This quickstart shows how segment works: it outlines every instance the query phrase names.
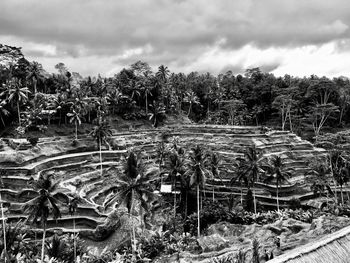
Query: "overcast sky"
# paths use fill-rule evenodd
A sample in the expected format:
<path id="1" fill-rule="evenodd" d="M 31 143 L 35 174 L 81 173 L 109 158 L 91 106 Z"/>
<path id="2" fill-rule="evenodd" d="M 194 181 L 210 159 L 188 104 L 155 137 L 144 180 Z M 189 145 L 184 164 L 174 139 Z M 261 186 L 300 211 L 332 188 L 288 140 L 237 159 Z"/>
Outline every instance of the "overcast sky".
<path id="1" fill-rule="evenodd" d="M 247 68 L 260 67 L 265 71 L 280 75 L 308 76 L 314 74 L 321 76 L 350 76 L 350 1 L 345 0 L 158 0 L 6 0 L 0 0 L 0 43 L 22 47 L 22 51 L 28 59 L 38 61 L 50 72 L 55 72 L 54 65 L 62 61 L 70 70 L 80 72 L 83 76 L 100 74 L 110 76 L 138 60 L 146 61 L 156 70 L 159 65 L 164 64 L 173 72 L 208 71 L 215 74 L 231 70 L 235 73 L 242 73 Z"/>

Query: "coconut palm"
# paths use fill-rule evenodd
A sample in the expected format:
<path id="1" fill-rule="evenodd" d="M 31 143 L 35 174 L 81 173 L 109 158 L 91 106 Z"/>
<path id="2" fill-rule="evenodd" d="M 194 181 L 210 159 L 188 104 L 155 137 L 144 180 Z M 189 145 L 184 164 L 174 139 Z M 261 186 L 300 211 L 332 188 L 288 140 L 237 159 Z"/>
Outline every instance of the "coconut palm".
<path id="1" fill-rule="evenodd" d="M 249 188 L 250 185 L 248 179 L 247 175 L 244 171 L 244 167 L 243 163 L 245 162 L 244 159 L 239 159 L 238 157 L 237 163 L 236 161 L 233 165 L 234 169 L 235 170 L 234 175 L 230 181 L 230 186 L 231 186 L 235 185 L 236 181 L 240 183 L 241 195 L 240 201 L 242 206 L 243 206 L 243 183 Z"/>
<path id="2" fill-rule="evenodd" d="M 6 96 L 7 100 L 12 103 L 16 103 L 17 105 L 18 120 L 19 126 L 21 126 L 20 111 L 20 104 L 28 100 L 28 95 L 30 92 L 28 88 L 26 87 L 22 87 L 21 82 L 20 80 L 16 78 L 12 78 L 12 79 L 6 82 L 5 85 L 5 89 L 4 91 L 0 93 L 0 97 L 5 96 Z"/>
<path id="3" fill-rule="evenodd" d="M 140 207 L 140 217 L 141 215 L 141 209 L 148 210 L 150 201 L 155 198 L 154 190 L 153 186 L 156 180 L 159 180 L 154 176 L 159 173 L 158 168 L 153 168 L 147 169 L 143 163 L 141 158 L 136 156 L 133 152 L 130 152 L 126 162 L 124 166 L 124 174 L 120 175 L 116 178 L 115 185 L 111 190 L 117 193 L 113 195 L 105 202 L 105 207 L 106 209 L 115 204 L 118 206 L 124 205 L 127 209 L 130 217 L 132 213 L 134 213 L 136 203 L 139 203 Z M 133 222 L 132 224 L 133 250 L 134 252 L 136 248 L 135 226 Z"/>
<path id="4" fill-rule="evenodd" d="M 77 111 L 72 108 L 70 113 L 67 113 L 67 115 L 70 119 L 69 120 L 70 123 L 74 123 L 75 127 L 75 138 L 77 141 L 78 137 L 78 126 L 80 126 L 82 122 L 81 115 L 79 111 Z"/>
<path id="5" fill-rule="evenodd" d="M 188 116 L 190 116 L 192 110 L 193 104 L 199 104 L 200 102 L 199 103 L 199 98 L 197 96 L 195 92 L 191 91 L 187 93 L 186 94 L 185 101 L 189 102 L 189 109 L 187 115 Z"/>
<path id="6" fill-rule="evenodd" d="M 180 176 L 182 176 L 185 172 L 185 161 L 184 157 L 175 150 L 174 150 L 170 152 L 165 164 L 165 168 L 168 172 L 169 176 L 171 179 L 173 184 L 174 198 L 174 219 L 176 215 L 176 184 Z"/>
<path id="7" fill-rule="evenodd" d="M 44 78 L 43 73 L 42 75 L 43 71 L 42 65 L 37 62 L 33 61 L 29 66 L 27 72 L 27 80 L 31 80 L 33 85 L 33 90 L 34 96 L 36 95 L 37 91 L 37 85 L 38 81 L 42 81 Z"/>
<path id="8" fill-rule="evenodd" d="M 188 169 L 185 174 L 189 176 L 190 176 L 190 185 L 192 186 L 196 186 L 197 196 L 197 233 L 199 238 L 200 236 L 200 189 L 202 189 L 205 184 L 206 181 L 208 176 L 210 176 L 210 173 L 207 168 L 207 156 L 199 145 L 198 145 L 194 148 L 192 148 L 192 152 L 190 153 L 189 160 L 189 165 Z"/>
<path id="9" fill-rule="evenodd" d="M 61 218 L 60 208 L 59 210 L 58 204 L 60 201 L 56 198 L 60 195 L 66 199 L 67 197 L 63 194 L 58 191 L 58 182 L 53 182 L 50 176 L 46 175 L 47 176 L 41 176 L 37 181 L 33 181 L 32 184 L 36 197 L 26 202 L 23 206 L 23 210 L 26 215 L 27 213 L 27 222 L 34 224 L 34 223 L 38 224 L 39 220 L 43 229 L 42 245 L 41 258 L 41 262 L 44 262 L 44 253 L 47 221 L 51 212 L 53 219 Z M 20 196 L 24 196 L 29 192 L 26 190 L 21 192 Z"/>
<path id="10" fill-rule="evenodd" d="M 248 188 L 252 187 L 253 188 L 254 210 L 255 214 L 257 213 L 256 204 L 255 187 L 254 189 L 255 182 L 257 182 L 259 178 L 259 176 L 263 171 L 261 167 L 262 165 L 262 155 L 258 153 L 255 147 L 256 146 L 252 146 L 247 149 L 244 155 L 244 158 L 238 157 L 237 160 L 239 161 L 241 169 L 242 169 L 242 174 L 247 178 Z"/>
<path id="11" fill-rule="evenodd" d="M 162 81 L 164 83 L 168 82 L 167 81 L 167 79 L 170 73 L 170 69 L 169 71 L 168 67 L 164 66 L 165 65 L 160 65 L 158 68 L 158 72 L 156 73 L 156 77 Z"/>
<path id="12" fill-rule="evenodd" d="M 100 162 L 100 166 L 101 176 L 103 172 L 102 161 L 102 148 L 101 150 L 102 144 L 103 142 L 107 142 L 107 138 L 112 135 L 112 132 L 108 123 L 109 122 L 107 122 L 101 118 L 99 118 L 98 123 L 89 134 L 90 135 L 95 139 L 99 148 Z"/>
<path id="13" fill-rule="evenodd" d="M 340 186 L 340 189 L 342 204 L 344 204 L 343 187 L 350 179 L 350 172 L 349 163 L 345 157 L 343 152 L 339 151 L 340 150 L 335 150 L 330 153 L 330 166 L 335 183 Z"/>
<path id="14" fill-rule="evenodd" d="M 276 196 L 277 208 L 278 212 L 280 211 L 279 206 L 279 186 L 284 182 L 288 182 L 287 178 L 291 177 L 291 173 L 287 171 L 285 171 L 285 166 L 281 157 L 280 156 L 276 156 L 270 159 L 269 158 L 267 165 L 265 165 L 263 169 L 264 169 L 268 176 L 264 181 L 266 182 L 270 182 L 275 181 L 276 187 Z"/>
<path id="15" fill-rule="evenodd" d="M 1 170 L 0 173 L 0 200 L 1 216 L 2 220 L 3 238 L 5 261 L 5 263 L 7 262 L 7 253 L 6 230 L 6 219 L 4 213 L 3 203 L 1 190 L 2 190 L 4 186 L 3 183 L 2 177 L 7 174 L 5 170 Z"/>
<path id="16" fill-rule="evenodd" d="M 75 231 L 75 220 L 74 216 L 77 208 L 78 208 L 78 204 L 80 201 L 80 197 L 77 195 L 73 195 L 69 200 L 68 209 L 69 213 L 73 218 L 73 237 L 74 255 L 74 262 L 76 259 L 76 235 L 77 235 Z"/>
<path id="17" fill-rule="evenodd" d="M 220 178 L 220 173 L 219 166 L 221 163 L 221 159 L 217 153 L 213 152 L 212 152 L 210 156 L 210 171 L 213 178 L 213 179 Z M 212 196 L 214 202 L 215 200 L 215 186 L 213 185 L 212 192 Z"/>

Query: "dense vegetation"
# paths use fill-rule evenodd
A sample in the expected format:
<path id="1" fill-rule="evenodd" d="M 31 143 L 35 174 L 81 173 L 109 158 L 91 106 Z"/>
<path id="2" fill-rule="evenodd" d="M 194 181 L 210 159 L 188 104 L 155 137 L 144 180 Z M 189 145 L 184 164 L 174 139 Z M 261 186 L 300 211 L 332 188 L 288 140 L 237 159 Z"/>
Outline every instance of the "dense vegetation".
<path id="1" fill-rule="evenodd" d="M 195 71 L 188 74 L 171 72 L 166 66 L 160 65 L 155 73 L 146 62 L 138 61 L 111 77 L 83 77 L 78 73 L 69 71 L 63 63 L 56 64 L 57 73 L 49 74 L 43 69 L 41 64 L 20 59 L 17 64 L 13 64 L 8 67 L 0 66 L 1 101 L 0 106 L 1 127 L 16 121 L 21 130 L 34 129 L 43 129 L 51 123 L 61 124 L 69 122 L 77 126 L 82 122 L 91 123 L 98 115 L 119 116 L 125 119 L 149 119 L 156 127 L 169 114 L 185 113 L 195 122 L 218 124 L 245 125 L 260 125 L 265 124 L 291 130 L 295 132 L 310 131 L 317 137 L 324 126 L 343 127 L 349 124 L 350 80 L 345 77 L 332 78 L 313 76 L 301 78 L 291 76 L 277 77 L 270 73 L 261 72 L 259 68 L 247 69 L 244 75 L 239 74 L 235 76 L 231 71 L 215 76 L 209 73 L 201 74 Z"/>

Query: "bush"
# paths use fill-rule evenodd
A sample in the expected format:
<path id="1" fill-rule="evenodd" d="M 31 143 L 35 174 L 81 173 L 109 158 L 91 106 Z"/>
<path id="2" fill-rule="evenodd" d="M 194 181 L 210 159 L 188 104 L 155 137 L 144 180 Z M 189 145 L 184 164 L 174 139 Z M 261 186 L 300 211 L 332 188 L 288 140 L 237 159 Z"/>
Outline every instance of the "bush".
<path id="1" fill-rule="evenodd" d="M 39 138 L 37 137 L 28 137 L 27 140 L 33 147 L 36 146 L 39 141 Z"/>
<path id="2" fill-rule="evenodd" d="M 293 210 L 295 210 L 301 208 L 301 203 L 299 198 L 292 198 L 290 201 L 289 208 Z"/>

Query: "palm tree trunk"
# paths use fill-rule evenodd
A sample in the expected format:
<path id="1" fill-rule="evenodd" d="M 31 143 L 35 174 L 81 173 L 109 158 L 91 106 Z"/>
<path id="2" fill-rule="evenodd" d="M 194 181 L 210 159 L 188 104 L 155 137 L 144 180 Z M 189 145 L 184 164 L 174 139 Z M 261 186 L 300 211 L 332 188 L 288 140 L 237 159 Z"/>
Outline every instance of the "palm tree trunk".
<path id="1" fill-rule="evenodd" d="M 174 193 L 174 206 L 173 210 L 174 214 L 174 223 L 173 221 L 174 225 L 174 231 L 176 228 L 176 183 L 174 180 L 174 191 L 173 189 Z"/>
<path id="2" fill-rule="evenodd" d="M 254 213 L 257 214 L 256 199 L 255 192 L 255 188 L 253 185 L 253 192 L 254 206 Z"/>
<path id="3" fill-rule="evenodd" d="M 44 263 L 44 254 L 45 244 L 46 228 L 46 223 L 44 223 L 43 228 L 43 232 L 42 245 L 41 258 L 41 262 Z"/>
<path id="4" fill-rule="evenodd" d="M 241 183 L 241 204 L 243 208 L 243 190 L 242 181 Z"/>
<path id="5" fill-rule="evenodd" d="M 77 141 L 78 137 L 78 125 L 76 121 L 75 126 L 75 138 Z"/>
<path id="6" fill-rule="evenodd" d="M 103 173 L 102 160 L 102 154 L 101 145 L 101 141 L 99 138 L 99 148 L 100 162 L 100 169 L 101 177 Z"/>
<path id="7" fill-rule="evenodd" d="M 341 195 L 342 205 L 344 205 L 344 199 L 343 192 L 342 183 L 340 186 Z"/>
<path id="8" fill-rule="evenodd" d="M 7 252 L 6 235 L 6 229 L 4 213 L 2 199 L 1 191 L 0 193 L 0 200 L 1 210 L 2 222 L 3 232 L 4 248 L 5 254 L 4 252 L 5 258 L 4 256 L 5 262 L 6 263 L 7 261 Z"/>
<path id="9" fill-rule="evenodd" d="M 3 119 L 1 112 L 0 114 L 0 118 L 2 123 L 5 129 L 6 126 Z"/>
<path id="10" fill-rule="evenodd" d="M 214 187 L 213 185 L 212 192 L 212 199 L 214 203 L 215 199 L 215 195 L 214 190 L 215 192 Z"/>
<path id="11" fill-rule="evenodd" d="M 200 236 L 200 199 L 199 188 L 199 184 L 197 184 L 197 233 L 199 239 Z"/>
<path id="12" fill-rule="evenodd" d="M 148 101 L 147 90 L 145 95 L 146 103 L 146 117 L 148 114 Z"/>
<path id="13" fill-rule="evenodd" d="M 76 241 L 75 237 L 76 238 L 75 223 L 75 218 L 73 218 L 73 231 L 74 229 L 73 233 L 73 237 L 74 253 L 74 262 L 76 262 L 77 255 L 76 254 L 77 250 L 76 252 Z"/>
<path id="14" fill-rule="evenodd" d="M 279 196 L 278 189 L 279 191 L 278 187 L 278 183 L 276 186 L 277 186 L 276 193 L 277 207 L 277 211 L 280 212 L 279 205 Z"/>
<path id="15" fill-rule="evenodd" d="M 17 105 L 18 117 L 19 126 L 21 126 L 20 113 L 19 101 L 17 101 Z"/>
<path id="16" fill-rule="evenodd" d="M 190 105 L 187 116 L 189 116 L 191 112 L 192 105 L 192 101 L 191 100 Z"/>

